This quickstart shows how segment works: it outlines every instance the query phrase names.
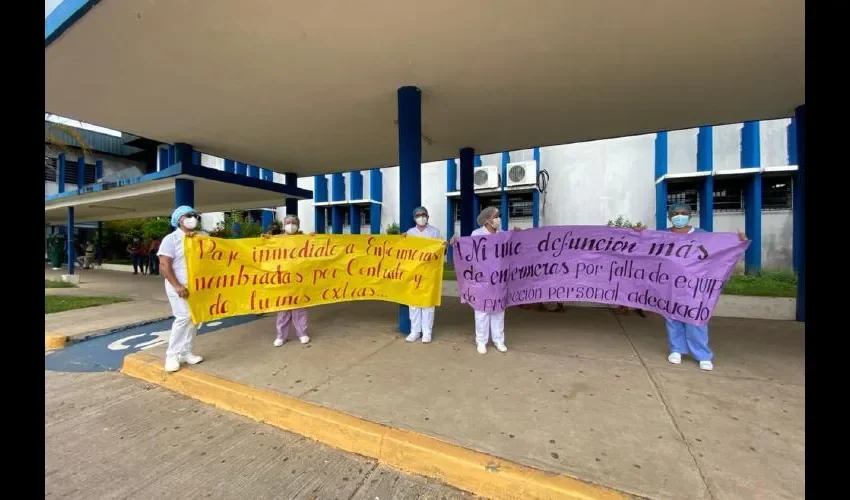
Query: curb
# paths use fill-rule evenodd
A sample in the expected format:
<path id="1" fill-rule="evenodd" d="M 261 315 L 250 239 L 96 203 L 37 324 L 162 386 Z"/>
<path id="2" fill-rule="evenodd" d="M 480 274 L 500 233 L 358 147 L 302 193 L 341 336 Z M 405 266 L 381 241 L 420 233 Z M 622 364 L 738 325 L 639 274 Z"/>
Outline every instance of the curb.
<path id="1" fill-rule="evenodd" d="M 46 340 L 46 350 L 62 349 L 69 343 L 75 343 L 99 337 L 158 322 L 173 318 L 173 316 L 166 316 L 158 318 L 140 321 L 105 330 L 101 330 L 87 333 L 80 333 L 68 336 L 55 332 L 46 332 L 45 336 Z"/>
<path id="2" fill-rule="evenodd" d="M 161 359 L 146 353 L 137 353 L 125 357 L 121 371 L 126 375 L 149 382 L 222 409 L 307 437 L 336 448 L 373 459 L 401 471 L 433 478 L 452 486 L 487 498 L 524 500 L 537 499 L 613 500 L 632 498 L 626 494 L 559 474 L 546 472 L 442 441 L 429 436 L 376 423 L 275 392 L 231 381 L 188 368 L 169 374 L 163 371 Z"/>

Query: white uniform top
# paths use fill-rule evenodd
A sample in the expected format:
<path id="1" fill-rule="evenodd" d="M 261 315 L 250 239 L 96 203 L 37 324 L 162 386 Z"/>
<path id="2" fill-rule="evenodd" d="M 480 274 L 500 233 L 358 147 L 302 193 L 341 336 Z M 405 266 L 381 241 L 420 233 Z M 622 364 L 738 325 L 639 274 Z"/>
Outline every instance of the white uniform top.
<path id="1" fill-rule="evenodd" d="M 421 231 L 419 230 L 418 226 L 414 226 L 405 233 L 410 236 L 415 236 L 438 239 L 441 239 L 441 234 L 438 228 L 434 227 L 429 224 Z"/>
<path id="2" fill-rule="evenodd" d="M 184 242 L 185 234 L 182 230 L 178 228 L 163 238 L 158 253 L 159 256 L 166 256 L 172 258 L 172 268 L 179 283 L 187 287 L 188 279 L 187 267 L 184 252 Z M 204 235 L 207 233 L 198 231 L 196 234 Z"/>
<path id="3" fill-rule="evenodd" d="M 494 234 L 496 233 L 491 233 L 486 227 L 482 226 L 472 231 L 471 236 L 478 236 Z"/>

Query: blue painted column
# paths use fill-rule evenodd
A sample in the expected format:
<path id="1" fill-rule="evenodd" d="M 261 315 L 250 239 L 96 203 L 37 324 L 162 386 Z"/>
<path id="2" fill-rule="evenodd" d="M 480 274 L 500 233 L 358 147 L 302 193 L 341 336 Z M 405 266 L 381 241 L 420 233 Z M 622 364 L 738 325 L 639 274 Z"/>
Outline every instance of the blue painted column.
<path id="1" fill-rule="evenodd" d="M 450 240 L 454 235 L 455 225 L 454 220 L 455 204 L 458 202 L 452 197 L 446 196 L 446 240 Z M 457 191 L 457 162 L 453 159 L 446 161 L 446 171 L 447 175 L 446 192 L 451 193 Z M 453 263 L 453 249 L 450 245 L 447 249 L 446 260 L 449 264 Z"/>
<path id="2" fill-rule="evenodd" d="M 500 181 L 501 195 L 500 205 L 501 227 L 502 231 L 507 231 L 509 226 L 509 217 L 508 194 L 506 190 L 507 172 L 507 165 L 510 161 L 510 152 L 502 152 L 501 157 Z"/>
<path id="3" fill-rule="evenodd" d="M 761 273 L 762 255 L 762 233 L 761 221 L 762 217 L 762 176 L 759 172 L 750 177 L 745 188 L 744 197 L 745 225 L 745 232 L 751 241 L 745 255 L 745 274 L 757 274 Z M 760 166 L 760 133 L 758 121 L 744 122 L 741 134 L 741 168 L 756 168 Z"/>
<path id="4" fill-rule="evenodd" d="M 414 225 L 412 214 L 416 207 L 421 205 L 421 90 L 414 86 L 406 86 L 398 89 L 397 96 L 398 145 L 399 155 L 399 196 L 400 230 L 403 234 Z M 398 317 L 399 332 L 406 334 L 410 333 L 409 310 L 407 306 L 400 306 Z"/>
<path id="5" fill-rule="evenodd" d="M 381 234 L 381 205 L 383 197 L 382 173 L 380 169 L 375 168 L 370 170 L 370 208 L 370 230 L 371 234 Z"/>
<path id="6" fill-rule="evenodd" d="M 656 230 L 660 230 L 667 227 L 667 189 L 666 180 L 659 181 L 668 171 L 668 139 L 666 130 L 657 133 L 655 141 L 655 176 L 656 198 L 656 213 L 655 222 Z"/>
<path id="7" fill-rule="evenodd" d="M 230 173 L 235 173 L 235 163 L 234 161 L 229 159 L 225 159 L 224 162 L 224 171 Z"/>
<path id="8" fill-rule="evenodd" d="M 323 175 L 314 176 L 314 203 L 323 203 L 328 201 L 328 191 L 327 178 Z M 314 206 L 314 230 L 316 233 L 323 234 L 327 232 L 326 223 L 326 212 L 324 206 Z"/>
<path id="9" fill-rule="evenodd" d="M 474 210 L 474 148 L 467 147 L 460 150 L 460 185 L 459 189 L 460 193 L 460 236 L 469 236 L 474 229 L 476 219 L 477 215 Z"/>
<path id="10" fill-rule="evenodd" d="M 192 162 L 191 164 L 195 166 L 200 166 L 201 164 L 201 153 L 197 151 L 193 151 L 192 156 Z"/>
<path id="11" fill-rule="evenodd" d="M 58 193 L 65 193 L 66 162 L 66 157 L 64 153 L 60 153 L 57 158 L 57 171 L 56 178 Z"/>
<path id="12" fill-rule="evenodd" d="M 532 225 L 535 229 L 540 226 L 540 192 L 536 187 L 532 193 Z M 540 148 L 536 146 L 533 150 L 533 159 L 536 163 L 538 170 L 540 169 Z"/>
<path id="13" fill-rule="evenodd" d="M 168 168 L 176 163 L 176 151 L 175 146 L 169 145 L 167 148 L 167 155 L 166 160 L 167 158 L 166 166 L 163 168 Z"/>
<path id="14" fill-rule="evenodd" d="M 179 178 L 175 180 L 175 208 L 184 205 L 194 207 L 195 202 L 194 195 L 194 182 L 189 179 L 181 179 Z M 174 145 L 175 153 L 175 163 L 180 163 L 185 166 L 191 164 L 193 151 L 191 145 L 180 143 Z"/>
<path id="15" fill-rule="evenodd" d="M 259 179 L 260 177 L 260 169 L 258 166 L 254 165 L 248 165 L 247 168 L 247 176 L 250 177 Z"/>
<path id="16" fill-rule="evenodd" d="M 477 217 L 481 210 L 480 205 L 480 200 L 479 196 L 475 193 L 473 185 L 473 217 L 477 223 Z M 474 168 L 478 168 L 482 165 L 482 161 L 480 155 L 474 155 Z"/>
<path id="17" fill-rule="evenodd" d="M 158 171 L 161 171 L 169 167 L 169 153 L 168 148 L 160 147 L 158 150 Z"/>
<path id="18" fill-rule="evenodd" d="M 805 245 L 806 241 L 805 234 L 805 219 L 806 201 L 805 197 L 806 169 L 807 165 L 806 156 L 806 109 L 804 104 L 795 109 L 795 119 L 792 123 L 795 127 L 796 160 L 798 167 L 793 187 L 793 246 L 797 267 L 797 281 L 796 320 L 805 323 L 805 307 L 806 295 L 805 290 L 806 266 Z"/>
<path id="19" fill-rule="evenodd" d="M 97 263 L 99 266 L 102 265 L 103 247 L 103 222 L 98 221 L 97 226 L 97 234 L 96 257 Z"/>
<path id="20" fill-rule="evenodd" d="M 350 201 L 359 200 L 363 200 L 363 175 L 358 171 L 353 171 L 349 173 L 350 185 Z M 360 206 L 352 203 L 349 208 L 350 234 L 361 234 L 361 227 Z"/>
<path id="21" fill-rule="evenodd" d="M 85 157 L 82 156 L 78 158 L 77 165 L 77 190 L 83 189 L 85 185 L 85 165 L 86 167 Z"/>
<path id="22" fill-rule="evenodd" d="M 235 165 L 235 173 L 238 175 L 247 175 L 247 164 L 240 162 L 236 162 Z"/>
<path id="23" fill-rule="evenodd" d="M 713 198 L 714 194 L 713 171 L 713 127 L 709 126 L 699 127 L 697 139 L 697 171 L 702 172 L 710 172 L 709 176 L 702 178 L 699 184 L 699 222 L 700 228 L 706 231 L 713 231 Z"/>
<path id="24" fill-rule="evenodd" d="M 298 200 L 294 198 L 287 198 L 285 202 L 286 212 L 288 214 L 294 215 L 298 216 Z M 293 173 L 284 173 L 284 184 L 293 187 L 297 187 L 297 174 Z"/>
<path id="25" fill-rule="evenodd" d="M 97 160 L 95 164 L 95 182 L 100 182 L 103 177 L 103 161 L 101 160 Z"/>
<path id="26" fill-rule="evenodd" d="M 331 176 L 331 202 L 345 202 L 345 179 L 343 173 L 333 173 Z M 331 205 L 331 232 L 334 234 L 343 234 L 343 229 L 344 215 L 346 207 L 343 205 Z"/>
<path id="27" fill-rule="evenodd" d="M 70 275 L 75 275 L 75 248 L 76 242 L 74 236 L 74 226 L 75 222 L 74 220 L 75 216 L 74 207 L 68 207 L 67 232 L 67 237 L 66 241 L 67 247 L 68 273 Z"/>

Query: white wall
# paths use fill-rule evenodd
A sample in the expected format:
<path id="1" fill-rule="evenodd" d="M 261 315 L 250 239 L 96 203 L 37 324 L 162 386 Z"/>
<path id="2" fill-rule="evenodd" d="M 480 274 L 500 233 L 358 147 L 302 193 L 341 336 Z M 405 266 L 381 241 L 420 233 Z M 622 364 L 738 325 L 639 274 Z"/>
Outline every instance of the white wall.
<path id="1" fill-rule="evenodd" d="M 86 164 L 94 164 L 98 161 L 103 161 L 103 178 L 112 179 L 120 178 L 121 179 L 142 176 L 145 172 L 146 166 L 144 162 L 129 160 L 123 158 L 97 153 L 85 154 Z M 58 193 L 58 186 L 56 182 L 45 182 L 45 195 L 55 194 Z M 76 154 L 66 154 L 66 164 L 77 161 L 78 157 Z M 77 183 L 65 183 L 65 191 L 78 189 Z M 57 158 L 57 154 L 48 152 L 47 155 L 53 158 Z"/>

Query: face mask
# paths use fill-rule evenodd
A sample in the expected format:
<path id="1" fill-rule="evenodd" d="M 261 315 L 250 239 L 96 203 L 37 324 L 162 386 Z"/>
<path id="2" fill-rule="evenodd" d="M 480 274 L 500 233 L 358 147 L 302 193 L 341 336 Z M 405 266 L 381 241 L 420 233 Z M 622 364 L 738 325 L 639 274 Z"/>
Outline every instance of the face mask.
<path id="1" fill-rule="evenodd" d="M 675 215 L 671 217 L 671 221 L 674 227 L 678 228 L 682 228 L 686 226 L 689 221 L 690 217 L 687 215 Z"/>
<path id="2" fill-rule="evenodd" d="M 185 228 L 189 230 L 193 230 L 197 227 L 198 223 L 198 219 L 195 217 L 186 217 L 188 218 L 184 218 L 183 223 L 182 223 Z"/>
<path id="3" fill-rule="evenodd" d="M 415 221 L 418 226 L 423 226 L 427 225 L 428 221 L 428 217 L 426 216 L 420 216 L 415 218 Z"/>
<path id="4" fill-rule="evenodd" d="M 284 231 L 288 234 L 295 234 L 298 230 L 298 225 L 294 224 L 285 224 L 284 229 Z"/>
<path id="5" fill-rule="evenodd" d="M 500 217 L 495 217 L 497 218 L 492 219 L 491 223 L 491 227 L 495 229 L 499 229 L 501 226 L 501 222 Z"/>

